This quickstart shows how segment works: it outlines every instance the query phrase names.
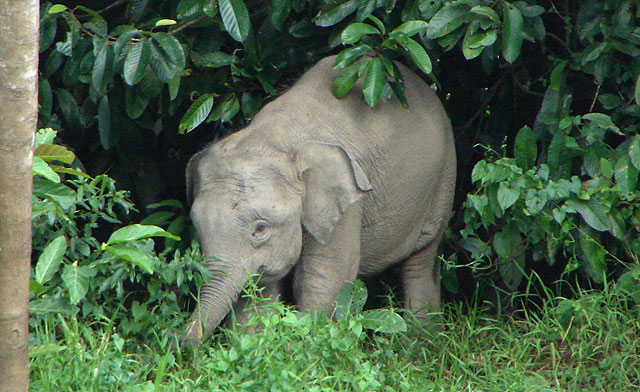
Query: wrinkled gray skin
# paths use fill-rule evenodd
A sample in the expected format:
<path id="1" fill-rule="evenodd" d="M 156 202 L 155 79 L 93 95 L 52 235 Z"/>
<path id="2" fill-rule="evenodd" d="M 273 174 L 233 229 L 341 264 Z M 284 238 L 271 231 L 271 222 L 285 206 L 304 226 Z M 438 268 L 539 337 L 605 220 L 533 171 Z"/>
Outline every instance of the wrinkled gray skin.
<path id="1" fill-rule="evenodd" d="M 337 295 L 346 282 L 380 272 L 395 263 L 403 262 L 402 275 L 406 306 L 420 318 L 440 306 L 439 272 L 435 262 L 436 250 L 450 215 L 455 184 L 456 160 L 450 122 L 438 98 L 428 86 L 406 67 L 399 65 L 405 80 L 409 108 L 404 108 L 395 100 L 382 103 L 372 110 L 361 99 L 361 85 L 339 100 L 332 95 L 331 86 L 338 71 L 331 69 L 336 59 L 330 56 L 317 63 L 291 89 L 263 108 L 246 128 L 206 148 L 191 159 L 187 169 L 188 196 L 193 201 L 191 215 L 206 256 L 218 259 L 207 262 L 212 278 L 201 290 L 200 302 L 189 323 L 185 343 L 193 345 L 211 333 L 234 305 L 239 320 L 246 320 L 238 297 L 250 274 L 263 274 L 258 284 L 264 288 L 263 294 L 277 300 L 281 289 L 281 279 L 294 268 L 294 297 L 298 310 L 332 313 Z"/>

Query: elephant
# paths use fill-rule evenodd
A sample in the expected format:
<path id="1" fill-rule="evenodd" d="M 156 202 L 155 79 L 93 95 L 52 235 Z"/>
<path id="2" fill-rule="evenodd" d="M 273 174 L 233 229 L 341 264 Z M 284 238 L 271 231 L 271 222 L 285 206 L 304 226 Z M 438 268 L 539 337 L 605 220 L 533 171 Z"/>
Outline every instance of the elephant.
<path id="1" fill-rule="evenodd" d="M 362 81 L 340 100 L 332 95 L 332 84 L 339 71 L 333 68 L 335 55 L 323 59 L 309 69 L 292 87 L 260 110 L 245 128 L 209 145 L 190 159 L 186 172 L 187 196 L 191 204 L 191 217 L 210 271 L 209 281 L 201 287 L 199 302 L 188 323 L 182 344 L 193 345 L 208 337 L 233 307 L 241 319 L 243 302 L 239 295 L 251 276 L 259 276 L 257 283 L 263 295 L 277 301 L 283 291 L 283 278 L 293 271 L 293 297 L 296 310 L 333 313 L 338 294 L 347 282 L 378 273 L 397 263 L 402 263 L 400 270 L 406 308 L 422 319 L 440 307 L 440 272 L 436 258 L 437 248 L 451 214 L 456 177 L 456 157 L 450 121 L 438 97 L 428 85 L 407 67 L 397 63 L 405 82 L 405 94 L 408 106 L 401 105 L 397 99 L 388 99 L 371 109 L 362 99 Z"/>

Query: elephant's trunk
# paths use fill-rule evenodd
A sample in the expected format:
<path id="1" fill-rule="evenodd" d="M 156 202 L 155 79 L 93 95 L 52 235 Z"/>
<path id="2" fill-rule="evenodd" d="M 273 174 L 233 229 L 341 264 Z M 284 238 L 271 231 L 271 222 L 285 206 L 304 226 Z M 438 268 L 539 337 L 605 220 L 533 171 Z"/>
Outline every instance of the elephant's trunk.
<path id="1" fill-rule="evenodd" d="M 255 271 L 248 271 L 241 265 L 222 260 L 218 258 L 211 258 L 207 263 L 207 267 L 210 273 L 209 281 L 201 287 L 199 302 L 188 323 L 184 344 L 190 346 L 197 344 L 203 339 L 209 336 L 213 330 L 229 312 L 233 303 L 237 300 L 240 292 L 248 280 L 248 276 Z"/>

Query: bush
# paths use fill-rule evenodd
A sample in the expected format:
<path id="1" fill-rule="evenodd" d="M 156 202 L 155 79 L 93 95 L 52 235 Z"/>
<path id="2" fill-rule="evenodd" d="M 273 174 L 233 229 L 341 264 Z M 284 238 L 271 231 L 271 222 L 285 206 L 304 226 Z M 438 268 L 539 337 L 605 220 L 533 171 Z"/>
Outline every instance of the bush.
<path id="1" fill-rule="evenodd" d="M 80 170 L 69 166 L 73 162 L 79 166 L 73 153 L 64 147 L 52 143 L 57 133 L 49 128 L 39 131 L 36 141 L 34 164 L 33 234 L 34 252 L 38 257 L 32 271 L 30 310 L 32 327 L 37 326 L 52 315 L 58 314 L 71 317 L 80 312 L 84 319 L 97 321 L 108 319 L 121 325 L 121 332 L 126 336 L 132 333 L 150 334 L 149 327 L 162 319 L 166 322 L 180 322 L 173 317 L 181 312 L 183 305 L 178 303 L 177 293 L 188 295 L 195 285 L 202 282 L 199 248 L 189 248 L 186 252 L 174 251 L 170 262 L 155 253 L 153 237 L 179 238 L 156 226 L 135 224 L 120 227 L 103 240 L 94 231 L 103 225 L 100 235 L 105 236 L 104 224 L 121 224 L 116 209 L 120 208 L 124 217 L 132 207 L 126 192 L 116 190 L 112 179 L 105 174 L 92 178 Z"/>
<path id="2" fill-rule="evenodd" d="M 96 4 L 96 11 L 69 1 L 58 4 L 42 2 L 40 124 L 60 130 L 61 139 L 77 151 L 91 173 L 102 173 L 107 167 L 121 188 L 131 190 L 133 200 L 143 208 L 164 199 L 183 199 L 181 180 L 186 159 L 206 142 L 245 125 L 264 103 L 289 86 L 306 67 L 327 54 L 338 54 L 338 67 L 345 69 L 333 84 L 335 95 L 343 95 L 361 77 L 365 86 L 363 97 L 371 106 L 384 99 L 403 99 L 402 78 L 390 60 L 397 59 L 408 64 L 438 88 L 454 124 L 459 160 L 457 206 L 445 254 L 445 286 L 455 293 L 475 285 L 457 283 L 488 276 L 510 292 L 521 287 L 522 277 L 536 269 L 548 283 L 560 278 L 600 284 L 606 276 L 620 277 L 629 265 L 637 265 L 638 173 L 640 166 L 640 139 L 638 135 L 640 54 L 638 5 L 632 1 L 565 1 L 560 5 L 550 1 L 426 0 L 369 0 L 247 1 L 168 0 L 156 2 L 130 1 Z M 175 204 L 169 221 L 155 214 L 156 221 L 185 227 L 183 206 Z M 473 275 L 450 267 L 473 265 Z"/>

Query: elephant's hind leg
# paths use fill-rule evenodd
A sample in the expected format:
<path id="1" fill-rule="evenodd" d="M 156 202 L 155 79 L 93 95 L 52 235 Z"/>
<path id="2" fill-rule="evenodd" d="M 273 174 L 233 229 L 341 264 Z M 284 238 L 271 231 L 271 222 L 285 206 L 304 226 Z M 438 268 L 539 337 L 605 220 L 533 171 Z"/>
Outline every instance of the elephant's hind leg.
<path id="1" fill-rule="evenodd" d="M 401 273 L 404 290 L 404 294 L 405 308 L 409 309 L 416 317 L 422 321 L 427 321 L 428 313 L 440 310 L 440 270 L 436 258 L 437 249 L 442 235 L 438 235 L 438 237 L 428 245 L 410 256 L 403 264 Z"/>

